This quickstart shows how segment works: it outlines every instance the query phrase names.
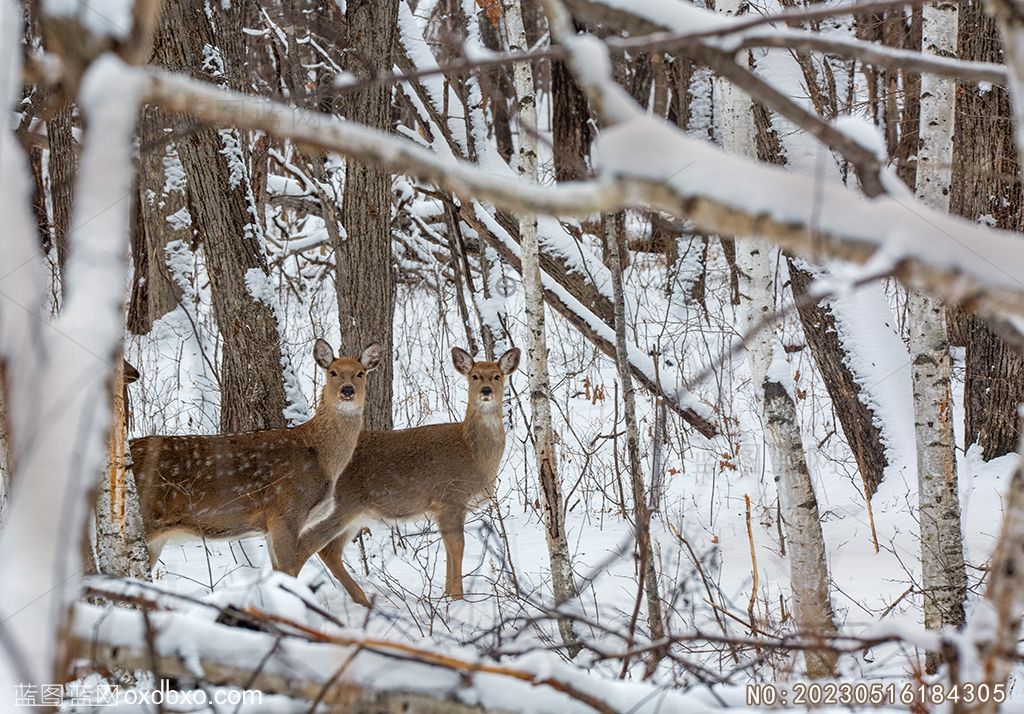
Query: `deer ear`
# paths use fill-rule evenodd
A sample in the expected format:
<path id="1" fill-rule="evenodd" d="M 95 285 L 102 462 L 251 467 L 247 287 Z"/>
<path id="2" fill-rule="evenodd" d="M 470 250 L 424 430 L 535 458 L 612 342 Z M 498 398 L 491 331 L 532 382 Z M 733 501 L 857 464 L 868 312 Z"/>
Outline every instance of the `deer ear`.
<path id="1" fill-rule="evenodd" d="M 123 367 L 122 378 L 125 385 L 130 384 L 139 380 L 141 376 L 138 370 L 126 360 L 123 360 Z"/>
<path id="2" fill-rule="evenodd" d="M 499 367 L 504 375 L 508 375 L 516 370 L 520 360 L 521 352 L 519 348 L 511 348 L 504 353 L 498 360 Z"/>
<path id="3" fill-rule="evenodd" d="M 456 370 L 463 375 L 467 375 L 471 370 L 474 364 L 473 358 L 464 350 L 454 346 L 451 351 L 453 364 Z"/>
<path id="4" fill-rule="evenodd" d="M 316 363 L 323 369 L 328 369 L 330 365 L 335 359 L 334 351 L 330 344 L 321 338 L 318 338 L 314 346 L 313 352 Z"/>
<path id="5" fill-rule="evenodd" d="M 380 362 L 382 354 L 382 349 L 379 343 L 373 343 L 364 349 L 360 356 L 360 362 L 367 371 L 372 371 L 377 368 Z"/>

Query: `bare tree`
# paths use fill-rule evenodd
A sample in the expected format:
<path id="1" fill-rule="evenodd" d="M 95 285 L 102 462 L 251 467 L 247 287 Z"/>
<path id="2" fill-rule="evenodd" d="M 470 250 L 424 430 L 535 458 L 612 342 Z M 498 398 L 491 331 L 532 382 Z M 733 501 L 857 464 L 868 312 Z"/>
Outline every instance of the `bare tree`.
<path id="1" fill-rule="evenodd" d="M 655 641 L 663 639 L 665 632 L 654 552 L 651 539 L 650 524 L 652 512 L 650 492 L 646 486 L 641 464 L 634 388 L 629 366 L 626 335 L 628 327 L 626 315 L 622 266 L 619 252 L 624 230 L 624 216 L 612 214 L 605 219 L 606 244 L 609 249 L 615 306 L 616 366 L 622 393 L 629 472 L 632 494 L 634 527 L 636 542 L 639 587 L 634 614 L 639 608 L 641 592 L 646 600 L 650 638 Z M 652 672 L 657 662 L 659 652 L 653 652 L 646 671 Z"/>
<path id="2" fill-rule="evenodd" d="M 519 219 L 520 242 L 527 328 L 527 348 L 532 429 L 538 474 L 543 498 L 545 530 L 551 567 L 552 585 L 556 603 L 563 603 L 576 597 L 577 593 L 568 546 L 563 499 L 550 406 L 550 380 L 548 372 L 543 289 L 541 275 L 536 215 L 522 214 Z M 537 118 L 534 78 L 531 65 L 519 62 L 514 69 L 514 81 L 517 101 L 518 147 L 515 166 L 521 175 L 535 181 L 537 174 L 537 149 L 536 140 Z M 525 50 L 527 46 L 520 0 L 504 0 L 503 7 L 510 51 Z M 575 656 L 580 648 L 572 620 L 560 617 L 558 624 L 562 639 L 571 656 Z"/>
<path id="3" fill-rule="evenodd" d="M 924 622 L 927 628 L 958 627 L 963 624 L 966 583 L 957 481 L 955 443 L 952 423 L 951 368 L 944 306 L 934 298 L 918 291 L 909 291 L 908 312 L 916 432 Z M 917 194 L 922 201 L 938 210 L 948 210 L 951 175 L 955 82 L 926 76 L 922 81 L 917 178 Z M 930 52 L 941 55 L 954 52 L 957 4 L 948 1 L 924 8 L 923 21 L 924 46 Z M 935 668 L 937 660 L 934 654 L 930 657 L 931 666 Z"/>
<path id="4" fill-rule="evenodd" d="M 746 347 L 751 378 L 751 388 L 764 419 L 768 449 L 780 501 L 780 517 L 785 527 L 788 549 L 794 622 L 799 631 L 809 637 L 827 637 L 835 632 L 825 548 L 816 498 L 804 454 L 793 394 L 789 388 L 788 364 L 782 359 L 774 329 L 751 330 L 763 317 L 774 313 L 775 277 L 769 248 L 748 239 L 737 239 L 736 244 L 736 266 L 740 277 L 741 321 L 748 334 L 753 333 Z M 739 155 L 756 156 L 754 114 L 750 99 L 727 81 L 719 79 L 715 87 L 716 110 L 720 118 L 725 149 Z M 834 677 L 837 655 L 831 649 L 804 651 L 805 672 L 809 678 Z M 734 1 L 716 7 L 721 13 L 738 15 L 744 7 Z"/>

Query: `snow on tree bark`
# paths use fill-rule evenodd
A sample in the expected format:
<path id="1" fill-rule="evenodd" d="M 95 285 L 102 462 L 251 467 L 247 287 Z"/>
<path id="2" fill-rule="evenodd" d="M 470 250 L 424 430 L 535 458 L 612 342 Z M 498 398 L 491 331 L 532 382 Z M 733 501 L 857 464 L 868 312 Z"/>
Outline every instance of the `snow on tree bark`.
<path id="1" fill-rule="evenodd" d="M 524 214 L 519 217 L 519 226 L 527 332 L 527 349 L 532 427 L 538 473 L 543 499 L 545 530 L 550 562 L 553 591 L 556 603 L 563 603 L 576 597 L 577 593 L 565 528 L 564 507 L 551 414 L 543 290 L 541 275 L 536 215 Z M 534 79 L 531 65 L 525 62 L 514 65 L 514 80 L 517 100 L 518 148 L 515 158 L 519 174 L 534 182 L 537 176 L 537 117 Z M 504 0 L 503 7 L 510 51 L 526 51 L 527 45 L 520 0 Z M 571 619 L 560 618 L 558 624 L 562 640 L 572 657 L 581 650 Z"/>
<path id="2" fill-rule="evenodd" d="M 261 217 L 257 207 L 246 164 L 247 132 L 231 129 L 203 128 L 175 143 L 187 178 L 188 209 L 201 241 L 210 279 L 214 316 L 223 341 L 220 380 L 222 388 L 220 424 L 223 432 L 234 432 L 280 427 L 308 418 L 308 410 L 282 348 L 275 309 L 276 295 L 271 292 L 258 297 L 249 291 L 254 270 L 268 275 Z M 243 86 L 244 33 L 229 30 L 239 25 L 243 7 L 212 4 L 209 17 L 192 13 L 185 5 L 165 5 L 155 43 L 154 63 L 191 75 L 206 74 L 222 85 Z M 215 33 L 211 21 L 223 26 Z"/>
<path id="3" fill-rule="evenodd" d="M 911 290 L 908 297 L 908 320 L 914 400 L 919 496 L 919 511 L 924 619 L 926 628 L 959 627 L 963 624 L 966 586 L 950 390 L 951 368 L 945 308 L 936 298 Z M 917 175 L 917 194 L 922 201 L 936 210 L 949 210 L 954 114 L 955 82 L 926 75 L 922 82 Z M 956 45 L 957 5 L 951 1 L 923 8 L 923 44 L 933 54 L 953 54 Z M 931 666 L 938 664 L 935 656 L 930 656 Z"/>

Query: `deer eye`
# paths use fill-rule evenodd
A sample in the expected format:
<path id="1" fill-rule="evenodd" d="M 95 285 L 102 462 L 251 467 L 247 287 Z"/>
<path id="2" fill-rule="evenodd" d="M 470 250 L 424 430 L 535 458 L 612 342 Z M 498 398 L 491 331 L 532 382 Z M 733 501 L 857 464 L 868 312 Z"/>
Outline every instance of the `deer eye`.
<path id="1" fill-rule="evenodd" d="M 479 376 L 474 374 L 473 376 L 472 374 L 472 379 L 475 381 L 479 379 Z"/>
<path id="2" fill-rule="evenodd" d="M 334 370 L 330 370 L 328 374 L 332 377 L 337 377 L 337 372 Z"/>
<path id="3" fill-rule="evenodd" d="M 365 373 L 363 371 L 359 371 L 356 375 L 357 378 L 363 378 Z"/>

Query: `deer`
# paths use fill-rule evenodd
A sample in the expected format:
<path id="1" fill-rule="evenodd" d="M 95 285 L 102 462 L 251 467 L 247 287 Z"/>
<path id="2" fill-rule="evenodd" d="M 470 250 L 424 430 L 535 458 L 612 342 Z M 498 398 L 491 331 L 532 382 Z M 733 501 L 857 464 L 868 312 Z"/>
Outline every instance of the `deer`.
<path id="1" fill-rule="evenodd" d="M 462 570 L 465 520 L 470 510 L 492 494 L 505 446 L 505 432 L 501 406 L 507 377 L 518 368 L 520 349 L 510 348 L 496 361 L 475 362 L 468 352 L 456 347 L 451 351 L 454 368 L 466 377 L 470 393 L 463 421 L 437 424 L 393 431 L 363 431 L 350 463 L 335 485 L 333 512 L 304 531 L 298 544 L 301 562 L 317 553 L 355 602 L 368 608 L 372 606 L 361 588 L 345 568 L 342 552 L 360 522 L 409 520 L 432 514 L 437 524 L 446 552 L 445 594 L 453 599 L 463 599 Z"/>
<path id="2" fill-rule="evenodd" d="M 312 515 L 329 512 L 336 481 L 349 463 L 362 428 L 368 374 L 379 365 L 382 350 L 377 342 L 366 347 L 358 358 L 335 356 L 332 346 L 318 338 L 313 349 L 315 363 L 327 373 L 316 413 L 307 421 L 294 427 L 239 433 L 203 436 L 148 436 L 131 441 L 130 450 L 151 566 L 155 566 L 165 542 L 180 536 L 225 539 L 261 535 L 267 538 L 272 567 L 295 577 L 303 564 L 296 556 L 300 534 Z"/>

